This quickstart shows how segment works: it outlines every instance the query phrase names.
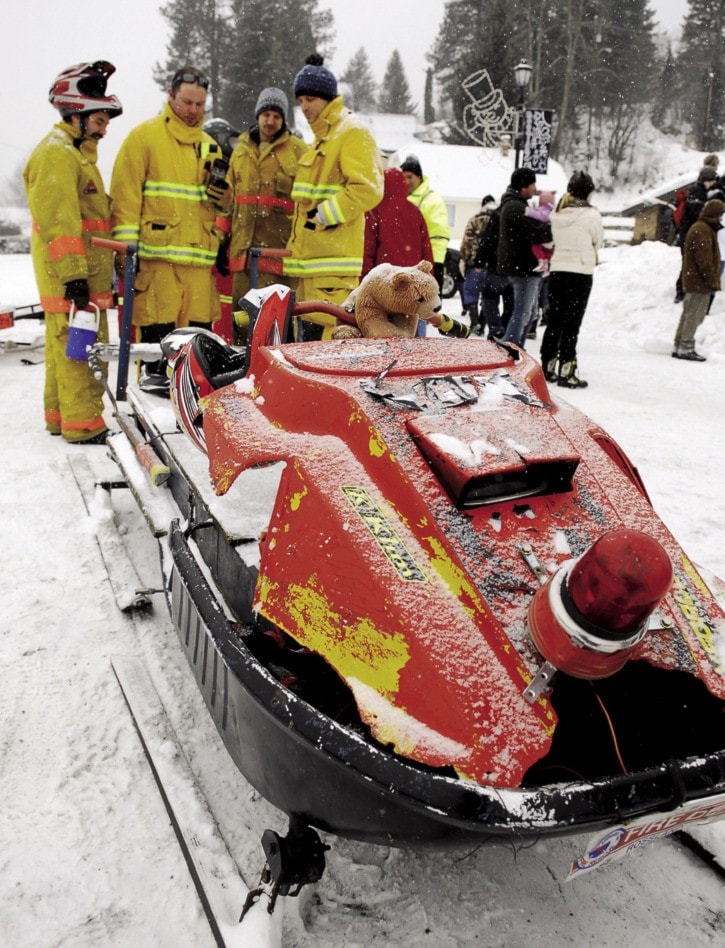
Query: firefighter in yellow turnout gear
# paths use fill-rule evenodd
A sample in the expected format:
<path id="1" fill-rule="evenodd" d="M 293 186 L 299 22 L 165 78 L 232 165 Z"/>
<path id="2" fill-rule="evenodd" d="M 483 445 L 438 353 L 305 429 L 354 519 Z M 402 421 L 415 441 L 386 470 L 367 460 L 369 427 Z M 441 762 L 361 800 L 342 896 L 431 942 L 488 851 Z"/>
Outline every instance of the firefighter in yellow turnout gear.
<path id="1" fill-rule="evenodd" d="M 303 141 L 290 133 L 286 125 L 288 102 L 283 90 L 270 86 L 260 92 L 255 109 L 256 124 L 240 136 L 239 142 L 232 155 L 229 173 L 231 216 L 217 218 L 219 227 L 230 234 L 229 267 L 233 275 L 233 298 L 235 310 L 250 287 L 250 249 L 254 247 L 284 249 L 290 236 L 293 208 L 291 192 L 300 157 L 308 148 Z M 283 275 L 282 259 L 259 256 L 257 286 L 263 287 L 278 283 L 294 286 L 295 280 Z M 242 343 L 246 338 L 245 313 L 236 312 L 235 340 Z"/>
<path id="2" fill-rule="evenodd" d="M 294 80 L 294 93 L 315 136 L 314 144 L 302 155 L 292 192 L 295 208 L 291 237 L 288 245 L 291 255 L 284 263 L 284 273 L 298 278 L 297 297 L 299 301 L 321 299 L 340 304 L 358 284 L 363 265 L 365 213 L 379 203 L 383 195 L 383 171 L 378 148 L 368 129 L 345 106 L 337 91 L 337 83 L 333 74 L 323 66 L 320 56 L 312 55 Z M 304 329 L 305 338 L 329 338 L 335 324 L 333 317 L 316 314 L 313 319 L 306 317 Z"/>
<path id="3" fill-rule="evenodd" d="M 133 321 L 143 342 L 157 342 L 176 327 L 195 325 L 207 328 L 220 317 L 220 301 L 211 270 L 217 256 L 221 235 L 215 224 L 221 190 L 209 190 L 209 169 L 215 157 L 221 157 L 221 149 L 202 128 L 209 80 L 198 70 L 186 65 L 173 75 L 163 113 L 142 123 L 131 131 L 122 144 L 115 161 L 111 184 L 113 239 L 138 243 L 138 270 L 134 285 Z M 160 370 L 159 365 L 147 364 L 150 375 Z"/>
<path id="4" fill-rule="evenodd" d="M 74 443 L 103 443 L 108 429 L 103 418 L 103 384 L 94 378 L 86 361 L 66 357 L 70 308 L 83 309 L 91 302 L 101 310 L 98 341 L 108 341 L 106 308 L 113 306 L 113 252 L 95 247 L 89 242 L 93 236 L 110 236 L 110 206 L 96 162 L 98 142 L 104 137 L 110 119 L 122 113 L 122 106 L 116 96 L 106 96 L 107 78 L 116 70 L 109 62 L 99 61 L 72 66 L 57 77 L 49 92 L 49 100 L 63 118 L 35 148 L 22 175 L 32 219 L 31 253 L 46 324 L 45 424 L 48 431 Z"/>

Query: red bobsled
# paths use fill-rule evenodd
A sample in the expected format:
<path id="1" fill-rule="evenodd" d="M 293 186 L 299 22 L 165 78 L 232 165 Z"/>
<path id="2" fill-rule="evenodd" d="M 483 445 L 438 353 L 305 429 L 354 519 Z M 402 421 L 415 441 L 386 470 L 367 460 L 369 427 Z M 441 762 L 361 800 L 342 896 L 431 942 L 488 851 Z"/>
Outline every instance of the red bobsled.
<path id="1" fill-rule="evenodd" d="M 361 339 L 308 343 L 291 341 L 295 311 L 289 289 L 277 286 L 257 293 L 250 348 L 234 351 L 207 333 L 174 340 L 172 396 L 180 425 L 207 455 L 214 490 L 239 513 L 256 499 L 243 480 L 249 471 L 270 472 L 275 498 L 264 530 L 230 537 L 218 508 L 205 499 L 167 437 L 166 459 L 175 471 L 176 495 L 188 525 L 171 531 L 173 608 L 176 625 L 216 723 L 242 773 L 273 803 L 305 824 L 350 837 L 403 846 L 454 846 L 485 838 L 588 831 L 725 792 L 725 616 L 711 588 L 655 513 L 636 470 L 605 430 L 550 394 L 539 365 L 518 348 L 478 339 Z"/>

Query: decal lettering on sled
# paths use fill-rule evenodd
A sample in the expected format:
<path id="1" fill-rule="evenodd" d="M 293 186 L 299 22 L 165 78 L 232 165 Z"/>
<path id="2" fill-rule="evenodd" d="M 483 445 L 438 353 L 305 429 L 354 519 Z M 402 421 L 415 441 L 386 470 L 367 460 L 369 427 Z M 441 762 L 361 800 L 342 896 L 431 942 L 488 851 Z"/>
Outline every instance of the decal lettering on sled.
<path id="1" fill-rule="evenodd" d="M 715 632 L 710 624 L 707 616 L 679 578 L 675 576 L 673 583 L 673 597 L 677 603 L 684 618 L 687 621 L 709 659 L 714 669 L 721 674 L 725 673 L 725 668 L 719 656 L 715 641 Z"/>
<path id="2" fill-rule="evenodd" d="M 402 579 L 408 581 L 425 582 L 426 578 L 388 520 L 369 494 L 364 488 L 348 487 L 341 487 L 341 489 L 374 538 L 380 548 Z"/>

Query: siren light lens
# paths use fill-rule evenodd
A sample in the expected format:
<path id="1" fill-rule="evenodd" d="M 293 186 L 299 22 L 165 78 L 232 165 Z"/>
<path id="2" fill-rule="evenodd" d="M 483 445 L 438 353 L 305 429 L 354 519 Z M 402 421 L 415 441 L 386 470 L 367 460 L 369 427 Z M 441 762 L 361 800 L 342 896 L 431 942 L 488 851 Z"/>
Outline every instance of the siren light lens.
<path id="1" fill-rule="evenodd" d="M 670 588 L 674 575 L 669 556 L 657 540 L 639 531 L 623 529 L 609 532 L 596 541 L 572 568 L 568 581 L 568 591 L 574 605 L 587 620 L 595 625 L 625 638 L 642 626 Z"/>

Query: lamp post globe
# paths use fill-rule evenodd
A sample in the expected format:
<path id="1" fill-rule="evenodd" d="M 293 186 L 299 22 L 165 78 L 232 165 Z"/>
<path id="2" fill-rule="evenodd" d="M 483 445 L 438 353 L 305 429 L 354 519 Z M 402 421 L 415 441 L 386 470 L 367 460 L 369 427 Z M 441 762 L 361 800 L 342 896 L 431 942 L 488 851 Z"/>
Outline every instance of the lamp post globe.
<path id="1" fill-rule="evenodd" d="M 516 86 L 519 91 L 519 96 L 520 104 L 524 103 L 527 91 L 530 83 L 531 75 L 533 70 L 531 65 L 525 60 L 521 60 L 514 68 L 514 77 Z"/>
<path id="2" fill-rule="evenodd" d="M 515 151 L 515 168 L 519 167 L 520 154 L 524 143 L 523 139 L 524 133 L 524 110 L 526 99 L 526 95 L 529 85 L 533 69 L 529 63 L 525 60 L 521 60 L 514 68 L 514 77 L 519 96 L 516 118 Z"/>

